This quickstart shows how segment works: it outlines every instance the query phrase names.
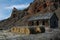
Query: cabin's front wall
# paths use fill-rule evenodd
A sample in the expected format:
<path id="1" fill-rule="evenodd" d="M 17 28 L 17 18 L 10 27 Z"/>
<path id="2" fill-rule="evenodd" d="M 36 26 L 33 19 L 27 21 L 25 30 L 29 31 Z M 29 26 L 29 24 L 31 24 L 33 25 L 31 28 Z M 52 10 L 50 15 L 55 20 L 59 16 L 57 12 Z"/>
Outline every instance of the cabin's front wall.
<path id="1" fill-rule="evenodd" d="M 50 21 L 48 20 L 37 20 L 33 21 L 29 21 L 28 23 L 28 26 L 41 26 L 50 27 Z"/>
<path id="2" fill-rule="evenodd" d="M 30 22 L 28 26 L 30 26 L 31 27 L 31 25 L 30 25 L 31 23 L 33 24 L 32 26 L 36 26 L 36 27 L 44 27 L 45 28 L 45 32 L 50 31 L 50 20 L 49 19 L 43 19 L 43 20 L 35 20 L 35 21 L 30 21 L 31 23 Z M 38 23 L 39 25 L 37 25 L 37 23 L 36 23 L 38 21 Z M 32 23 L 32 22 L 34 22 Z M 34 24 L 33 24 L 34 23 Z"/>

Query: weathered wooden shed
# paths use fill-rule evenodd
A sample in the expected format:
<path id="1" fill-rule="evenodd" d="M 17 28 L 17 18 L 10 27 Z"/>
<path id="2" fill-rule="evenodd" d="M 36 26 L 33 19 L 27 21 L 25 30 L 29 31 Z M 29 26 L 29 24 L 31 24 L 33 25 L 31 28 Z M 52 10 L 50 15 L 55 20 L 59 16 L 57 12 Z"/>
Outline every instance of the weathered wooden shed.
<path id="1" fill-rule="evenodd" d="M 50 13 L 46 13 L 42 14 L 40 13 L 36 15 L 31 16 L 28 20 L 28 26 L 38 26 L 43 25 L 41 26 L 52 28 L 58 28 L 58 18 L 56 14 L 52 12 Z"/>

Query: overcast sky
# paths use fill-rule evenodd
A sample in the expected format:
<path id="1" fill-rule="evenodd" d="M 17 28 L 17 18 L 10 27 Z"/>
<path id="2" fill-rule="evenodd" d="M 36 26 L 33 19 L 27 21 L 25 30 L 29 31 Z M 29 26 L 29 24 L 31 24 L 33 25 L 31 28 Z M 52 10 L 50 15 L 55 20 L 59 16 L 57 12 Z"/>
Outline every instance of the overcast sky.
<path id="1" fill-rule="evenodd" d="M 20 10 L 28 7 L 31 2 L 33 2 L 33 0 L 0 0 L 0 20 L 6 19 L 6 18 L 10 17 L 13 7 L 15 7 Z"/>

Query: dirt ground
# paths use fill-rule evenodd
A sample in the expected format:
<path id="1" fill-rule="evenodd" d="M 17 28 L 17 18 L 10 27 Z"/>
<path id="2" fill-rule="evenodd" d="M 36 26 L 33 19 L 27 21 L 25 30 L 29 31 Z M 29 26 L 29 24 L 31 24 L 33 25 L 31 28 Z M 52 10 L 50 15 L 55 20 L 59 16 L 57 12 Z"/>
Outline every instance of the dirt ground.
<path id="1" fill-rule="evenodd" d="M 0 40 L 52 40 L 50 39 L 54 40 L 58 39 L 59 40 L 60 40 L 60 30 L 59 32 L 60 29 L 50 29 L 53 31 L 49 32 L 48 32 L 36 34 L 25 35 L 17 34 L 9 32 L 4 31 L 0 32 Z M 56 39 L 55 39 L 55 38 L 56 38 Z"/>

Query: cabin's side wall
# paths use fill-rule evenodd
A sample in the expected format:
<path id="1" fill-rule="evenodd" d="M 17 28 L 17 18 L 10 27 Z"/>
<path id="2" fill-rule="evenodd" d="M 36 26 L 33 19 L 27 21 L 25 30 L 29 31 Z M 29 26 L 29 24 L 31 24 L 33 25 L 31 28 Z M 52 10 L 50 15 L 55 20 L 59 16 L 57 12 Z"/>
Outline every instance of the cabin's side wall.
<path id="1" fill-rule="evenodd" d="M 55 14 L 51 17 L 50 22 L 50 28 L 58 28 L 58 19 L 56 15 Z"/>

